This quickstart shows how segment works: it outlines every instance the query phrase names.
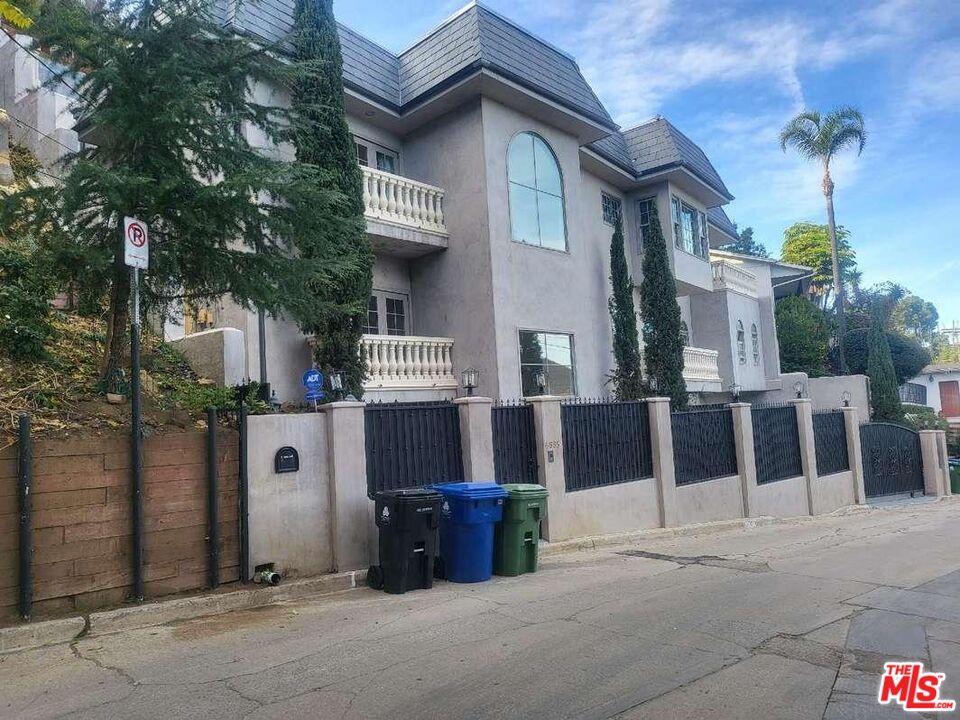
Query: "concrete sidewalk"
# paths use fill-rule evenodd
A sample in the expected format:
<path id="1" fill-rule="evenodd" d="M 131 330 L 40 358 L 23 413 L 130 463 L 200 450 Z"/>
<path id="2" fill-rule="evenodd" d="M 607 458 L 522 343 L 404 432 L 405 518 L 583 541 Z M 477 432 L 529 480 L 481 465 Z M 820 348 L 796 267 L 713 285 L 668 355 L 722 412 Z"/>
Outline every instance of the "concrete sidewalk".
<path id="1" fill-rule="evenodd" d="M 896 505 L 874 511 L 702 535 L 654 538 L 547 558 L 539 574 L 475 585 L 438 584 L 434 589 L 395 597 L 363 590 L 78 640 L 70 643 L 0 657 L 0 717 L 8 718 L 372 718 L 844 718 L 918 717 L 875 703 L 878 674 L 885 659 L 917 659 L 947 674 L 943 697 L 960 699 L 960 502 Z"/>

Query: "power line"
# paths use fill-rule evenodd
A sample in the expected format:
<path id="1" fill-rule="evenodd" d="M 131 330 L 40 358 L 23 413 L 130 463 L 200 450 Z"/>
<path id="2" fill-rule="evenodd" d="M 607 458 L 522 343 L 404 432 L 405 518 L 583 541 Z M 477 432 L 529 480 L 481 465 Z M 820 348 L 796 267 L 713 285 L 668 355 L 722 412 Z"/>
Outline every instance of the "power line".
<path id="1" fill-rule="evenodd" d="M 74 86 L 65 80 L 65 73 L 55 70 L 39 55 L 19 41 L 15 35 L 5 28 L 3 28 L 4 33 L 19 47 L 33 57 L 55 77 L 59 77 L 58 81 L 64 84 L 80 97 L 85 96 Z"/>
<path id="2" fill-rule="evenodd" d="M 56 143 L 71 153 L 77 152 L 74 149 L 68 146 L 55 137 L 38 129 L 27 123 L 17 118 L 10 116 L 10 119 L 18 125 L 33 131 L 46 138 Z"/>

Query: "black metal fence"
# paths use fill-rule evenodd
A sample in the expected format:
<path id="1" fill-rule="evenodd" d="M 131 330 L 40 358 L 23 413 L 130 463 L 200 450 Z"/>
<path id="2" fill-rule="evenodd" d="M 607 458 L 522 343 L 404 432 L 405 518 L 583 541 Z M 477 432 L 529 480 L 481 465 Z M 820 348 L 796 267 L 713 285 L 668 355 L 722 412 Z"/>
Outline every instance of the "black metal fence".
<path id="1" fill-rule="evenodd" d="M 738 474 L 732 410 L 727 406 L 703 408 L 693 407 L 686 411 L 673 413 L 671 417 L 676 483 L 679 486 Z"/>
<path id="2" fill-rule="evenodd" d="M 844 414 L 841 410 L 822 410 L 813 412 L 813 424 L 816 452 L 816 460 L 818 477 L 850 470 Z"/>
<path id="3" fill-rule="evenodd" d="M 757 477 L 758 484 L 764 484 L 802 475 L 802 467 L 796 409 L 791 403 L 784 405 L 770 405 L 752 408 L 752 421 Z"/>
<path id="4" fill-rule="evenodd" d="M 367 467 L 368 493 L 371 497 L 378 491 L 389 490 L 460 481 L 464 479 L 458 408 L 450 401 L 413 403 L 372 403 L 365 406 L 366 463 Z"/>
<path id="5" fill-rule="evenodd" d="M 909 492 L 912 496 L 917 492 L 924 492 L 924 483 L 922 471 L 922 458 L 919 434 L 914 430 L 898 425 L 886 423 L 868 423 L 860 426 L 866 495 L 870 497 Z"/>
<path id="6" fill-rule="evenodd" d="M 494 456 L 495 480 L 499 483 L 538 483 L 538 469 L 533 408 L 529 403 L 520 400 L 515 402 L 503 401 L 496 403 L 492 409 L 492 437 Z"/>
<path id="7" fill-rule="evenodd" d="M 562 439 L 566 490 L 573 491 L 632 481 L 653 476 L 653 469 L 648 406 L 644 401 L 619 402 L 572 399 L 561 404 Z"/>

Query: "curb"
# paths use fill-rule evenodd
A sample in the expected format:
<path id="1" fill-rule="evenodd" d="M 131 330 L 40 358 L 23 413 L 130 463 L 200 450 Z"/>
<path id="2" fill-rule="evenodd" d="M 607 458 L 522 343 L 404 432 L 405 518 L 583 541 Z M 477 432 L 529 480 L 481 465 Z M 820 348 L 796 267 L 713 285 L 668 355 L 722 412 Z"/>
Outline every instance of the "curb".
<path id="1" fill-rule="evenodd" d="M 129 630 L 264 606 L 314 596 L 336 593 L 364 586 L 367 570 L 358 570 L 290 581 L 276 587 L 259 586 L 218 593 L 163 600 L 92 613 L 87 616 L 64 618 L 0 628 L 0 655 L 46 646 L 70 642 L 81 637 L 100 636 Z"/>
<path id="2" fill-rule="evenodd" d="M 767 516 L 741 518 L 667 528 L 656 528 L 598 536 L 594 536 L 541 544 L 538 555 L 542 558 L 550 558 L 572 553 L 622 545 L 635 544 L 639 542 L 666 539 L 677 537 L 688 537 L 705 536 L 735 530 L 745 530 L 780 525 L 808 522 L 833 516 L 860 514 L 874 512 L 876 508 L 864 505 L 851 505 L 826 513 L 814 516 L 773 517 Z"/>

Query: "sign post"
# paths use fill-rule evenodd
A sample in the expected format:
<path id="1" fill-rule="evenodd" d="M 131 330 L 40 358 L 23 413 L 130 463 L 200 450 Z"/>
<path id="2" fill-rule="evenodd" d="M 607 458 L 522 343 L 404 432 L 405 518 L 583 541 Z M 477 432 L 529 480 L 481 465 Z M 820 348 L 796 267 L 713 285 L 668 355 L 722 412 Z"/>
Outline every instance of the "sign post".
<path id="1" fill-rule="evenodd" d="M 136 218 L 124 217 L 124 250 L 125 264 L 131 268 L 131 425 L 131 452 L 134 596 L 137 603 L 144 600 L 144 577 L 143 568 L 144 546 L 143 509 L 142 430 L 140 373 L 140 319 L 139 296 L 139 270 L 148 268 L 149 238 L 146 224 Z"/>

